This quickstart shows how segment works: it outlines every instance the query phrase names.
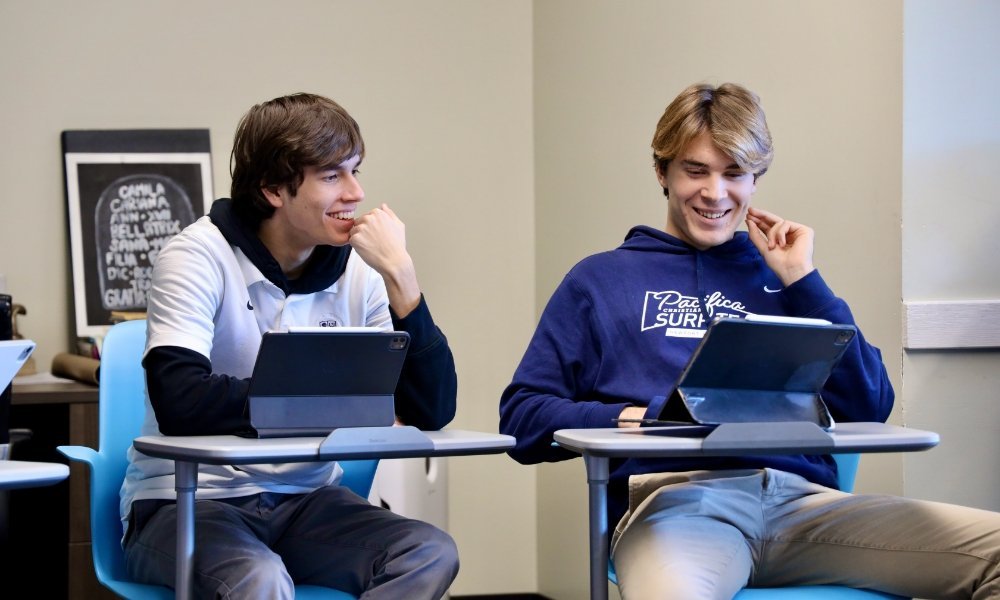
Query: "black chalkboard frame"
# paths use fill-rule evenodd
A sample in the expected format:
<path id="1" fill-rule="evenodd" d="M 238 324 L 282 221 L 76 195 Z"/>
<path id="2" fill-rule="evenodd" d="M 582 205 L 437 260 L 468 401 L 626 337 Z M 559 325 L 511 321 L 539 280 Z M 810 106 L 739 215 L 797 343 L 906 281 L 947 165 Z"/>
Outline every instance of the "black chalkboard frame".
<path id="1" fill-rule="evenodd" d="M 156 252 L 170 237 L 207 212 L 213 199 L 209 129 L 140 129 L 136 130 L 65 130 L 61 135 L 67 203 L 67 218 L 73 287 L 75 330 L 78 337 L 102 337 L 112 323 L 112 312 L 144 312 L 151 268 Z"/>

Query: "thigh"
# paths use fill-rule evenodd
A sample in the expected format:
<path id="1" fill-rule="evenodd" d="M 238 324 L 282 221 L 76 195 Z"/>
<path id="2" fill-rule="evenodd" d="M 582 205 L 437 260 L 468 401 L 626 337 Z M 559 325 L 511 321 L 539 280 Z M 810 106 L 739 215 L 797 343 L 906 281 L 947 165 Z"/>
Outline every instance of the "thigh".
<path id="1" fill-rule="evenodd" d="M 628 517 L 614 544 L 613 558 L 623 598 L 682 598 L 696 600 L 730 599 L 747 584 L 754 562 L 754 555 L 746 540 L 748 532 L 757 532 L 761 524 L 760 507 L 764 476 L 760 471 L 715 479 L 693 480 L 664 486 L 645 498 Z"/>
<path id="2" fill-rule="evenodd" d="M 281 531 L 272 546 L 282 557 L 295 582 L 329 586 L 348 591 L 358 592 L 385 585 L 387 581 L 414 573 L 413 577 L 418 580 L 421 570 L 435 570 L 432 564 L 443 556 L 454 556 L 454 571 L 444 575 L 449 583 L 457 571 L 457 554 L 450 536 L 429 524 L 404 517 L 370 503 L 342 486 L 329 486 L 282 505 L 275 515 L 275 527 Z"/>
<path id="3" fill-rule="evenodd" d="M 758 585 L 783 585 L 807 583 L 829 583 L 876 589 L 911 597 L 967 598 L 988 596 L 977 586 L 997 586 L 997 566 L 1000 559 L 1000 514 L 964 507 L 883 495 L 855 495 L 822 488 L 817 492 L 801 495 L 785 494 L 774 503 L 769 500 L 766 504 L 772 535 L 762 546 L 763 552 L 754 583 Z"/>
<path id="4" fill-rule="evenodd" d="M 205 500 L 195 502 L 195 550 L 193 571 L 195 596 L 205 598 L 232 596 L 246 598 L 290 598 L 293 593 L 292 582 L 279 556 L 270 549 L 262 539 L 264 533 L 253 519 L 254 510 L 241 507 L 242 498 L 226 502 Z M 176 560 L 176 505 L 171 503 L 159 508 L 132 533 L 125 548 L 126 562 L 129 574 L 137 581 L 174 587 Z M 252 506 L 256 504 L 253 496 L 244 500 Z"/>
<path id="5" fill-rule="evenodd" d="M 736 527 L 709 517 L 690 516 L 658 519 L 652 518 L 632 523 L 622 534 L 615 548 L 613 557 L 621 594 L 624 599 L 681 598 L 688 600 L 729 600 L 747 583 L 752 567 L 751 552 L 743 535 Z"/>

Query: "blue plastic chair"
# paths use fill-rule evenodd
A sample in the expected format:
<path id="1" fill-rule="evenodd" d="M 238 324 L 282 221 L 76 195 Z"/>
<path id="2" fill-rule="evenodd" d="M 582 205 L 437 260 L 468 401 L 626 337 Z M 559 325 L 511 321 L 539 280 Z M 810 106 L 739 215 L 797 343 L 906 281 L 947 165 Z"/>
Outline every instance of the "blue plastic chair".
<path id="1" fill-rule="evenodd" d="M 869 590 L 830 585 L 818 586 L 810 585 L 808 586 L 795 586 L 776 588 L 746 588 L 737 593 L 733 600 L 908 600 L 900 596 Z M 833 454 L 838 467 L 838 487 L 843 491 L 852 492 L 860 458 L 860 454 Z M 609 579 L 617 585 L 617 580 L 613 565 L 609 562 Z"/>
<path id="2" fill-rule="evenodd" d="M 121 597 L 129 599 L 173 599 L 174 591 L 168 587 L 136 583 L 129 580 L 120 543 L 122 532 L 119 510 L 119 494 L 128 462 L 126 453 L 134 438 L 139 435 L 144 416 L 145 380 L 141 360 L 146 338 L 146 320 L 134 320 L 117 324 L 109 330 L 102 347 L 99 393 L 99 451 L 83 446 L 59 446 L 58 450 L 71 459 L 89 465 L 92 554 L 97 578 L 100 583 Z M 364 498 L 369 494 L 378 460 L 340 462 L 345 471 L 342 483 Z M 335 600 L 357 600 L 355 595 L 325 587 L 301 585 L 296 587 L 296 598 Z"/>

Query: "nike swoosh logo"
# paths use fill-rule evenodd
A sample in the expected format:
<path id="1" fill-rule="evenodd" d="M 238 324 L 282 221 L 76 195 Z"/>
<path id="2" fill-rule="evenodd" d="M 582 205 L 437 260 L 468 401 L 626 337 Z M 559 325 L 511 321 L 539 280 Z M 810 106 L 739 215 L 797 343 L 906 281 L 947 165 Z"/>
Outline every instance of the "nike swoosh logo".
<path id="1" fill-rule="evenodd" d="M 765 285 L 763 289 L 767 293 L 777 293 L 783 291 L 779 288 L 780 289 L 770 289 Z"/>
<path id="2" fill-rule="evenodd" d="M 249 300 L 248 301 L 246 306 L 248 310 L 252 311 L 255 309 Z"/>

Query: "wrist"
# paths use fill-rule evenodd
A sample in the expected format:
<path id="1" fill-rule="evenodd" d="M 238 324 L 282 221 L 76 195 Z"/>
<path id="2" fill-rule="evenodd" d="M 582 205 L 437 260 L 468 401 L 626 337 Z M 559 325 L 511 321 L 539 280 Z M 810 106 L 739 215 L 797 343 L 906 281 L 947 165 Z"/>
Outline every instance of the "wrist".
<path id="1" fill-rule="evenodd" d="M 421 294 L 412 260 L 408 258 L 400 264 L 385 270 L 381 274 L 385 283 L 389 303 L 393 311 L 399 318 L 403 318 L 410 314 L 420 303 Z"/>
<path id="2" fill-rule="evenodd" d="M 784 286 L 787 287 L 793 284 L 808 275 L 816 269 L 809 263 L 800 267 L 790 268 L 779 274 L 779 278 Z"/>
<path id="3" fill-rule="evenodd" d="M 645 407 L 635 406 L 629 406 L 624 408 L 619 415 L 619 419 L 617 426 L 622 428 L 627 427 L 636 427 L 640 425 L 640 420 L 644 418 L 646 409 Z"/>

